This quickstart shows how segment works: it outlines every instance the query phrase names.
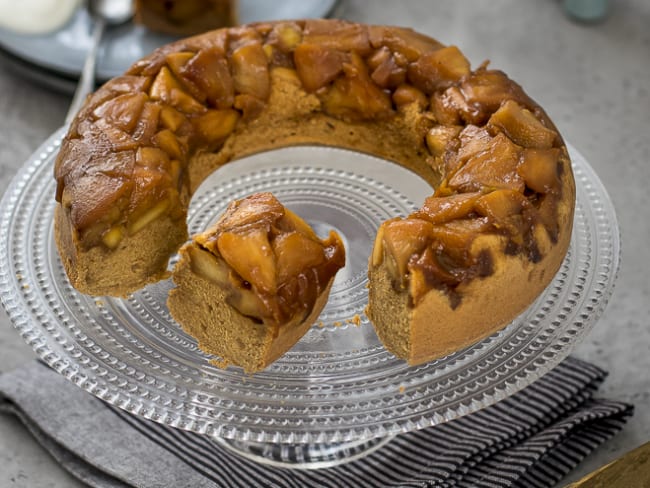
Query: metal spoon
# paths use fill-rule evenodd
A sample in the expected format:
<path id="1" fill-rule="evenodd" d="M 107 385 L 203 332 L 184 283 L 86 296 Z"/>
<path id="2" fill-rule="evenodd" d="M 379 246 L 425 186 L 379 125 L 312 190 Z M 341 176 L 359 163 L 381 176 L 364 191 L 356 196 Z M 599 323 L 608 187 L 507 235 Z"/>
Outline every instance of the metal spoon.
<path id="1" fill-rule="evenodd" d="M 81 107 L 87 96 L 95 89 L 95 78 L 97 51 L 106 26 L 119 25 L 129 20 L 133 15 L 133 0 L 89 0 L 87 7 L 93 19 L 94 25 L 92 36 L 91 46 L 86 56 L 82 71 L 72 101 L 65 119 L 65 125 L 68 126 Z"/>

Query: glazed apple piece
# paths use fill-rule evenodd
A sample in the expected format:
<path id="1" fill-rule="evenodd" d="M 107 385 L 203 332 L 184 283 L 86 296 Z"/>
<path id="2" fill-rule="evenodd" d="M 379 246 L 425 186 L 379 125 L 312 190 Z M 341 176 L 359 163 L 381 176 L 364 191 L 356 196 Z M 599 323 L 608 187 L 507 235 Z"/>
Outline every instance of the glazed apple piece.
<path id="1" fill-rule="evenodd" d="M 65 207 L 68 199 L 76 202 L 71 207 L 71 219 L 76 229 L 82 232 L 99 222 L 103 232 L 106 228 L 105 224 L 101 224 L 102 221 L 109 220 L 112 208 L 118 209 L 124 199 L 128 200 L 132 185 L 128 182 L 121 178 L 112 177 L 99 173 L 86 175 L 69 182 L 68 193 L 63 195 L 62 203 Z M 70 198 L 75 194 L 77 198 Z M 83 195 L 83 199 L 78 197 Z"/>
<path id="2" fill-rule="evenodd" d="M 276 258 L 268 238 L 267 230 L 263 228 L 254 228 L 247 232 L 228 231 L 221 234 L 217 241 L 217 247 L 220 254 L 229 266 L 256 289 L 267 294 L 273 294 L 277 292 L 277 271 Z"/>
<path id="3" fill-rule="evenodd" d="M 514 243 L 519 244 L 523 243 L 524 225 L 522 218 L 522 211 L 529 206 L 529 202 L 523 194 L 517 191 L 509 190 L 496 190 L 478 198 L 475 204 L 475 209 L 478 214 L 487 217 L 494 227 L 497 232 L 503 232 L 510 236 Z"/>
<path id="4" fill-rule="evenodd" d="M 280 235 L 273 241 L 273 251 L 277 260 L 278 276 L 279 282 L 286 282 L 297 276 L 306 269 L 316 267 L 320 265 L 324 262 L 325 258 L 322 245 L 316 241 L 298 231 L 291 231 Z"/>
<path id="5" fill-rule="evenodd" d="M 397 53 L 404 57 L 409 62 L 414 62 L 425 53 L 445 47 L 437 41 L 408 28 L 404 28 L 388 26 L 368 26 L 369 37 L 371 45 L 375 48 L 386 47 L 393 53 Z"/>
<path id="6" fill-rule="evenodd" d="M 232 52 L 231 57 L 231 68 L 235 92 L 241 94 L 247 94 L 255 97 L 262 101 L 267 100 L 270 93 L 270 81 L 268 69 L 268 60 L 260 42 L 250 42 L 239 47 Z"/>
<path id="7" fill-rule="evenodd" d="M 303 43 L 316 44 L 341 51 L 346 52 L 355 52 L 363 56 L 370 54 L 371 48 L 367 28 L 362 25 L 341 21 L 335 22 L 317 19 L 315 20 L 306 20 L 303 32 Z"/>
<path id="8" fill-rule="evenodd" d="M 371 79 L 379 86 L 383 88 L 394 88 L 403 84 L 406 80 L 406 68 L 408 63 L 404 57 L 401 61 L 399 55 L 393 55 L 387 47 L 382 47 L 373 54 L 367 61 L 368 66 L 371 72 Z"/>
<path id="9" fill-rule="evenodd" d="M 352 53 L 350 62 L 344 64 L 345 76 L 337 78 L 334 83 L 328 90 L 323 99 L 323 106 L 325 111 L 332 115 L 354 119 L 368 119 L 389 115 L 392 111 L 391 97 L 371 80 L 363 60 L 356 53 Z"/>
<path id="10" fill-rule="evenodd" d="M 166 153 L 170 157 L 176 159 L 184 159 L 187 148 L 183 145 L 172 131 L 168 129 L 163 129 L 153 136 L 152 142 Z"/>
<path id="11" fill-rule="evenodd" d="M 425 94 L 418 89 L 408 84 L 402 84 L 395 89 L 392 95 L 392 100 L 398 108 L 415 103 L 422 110 L 426 109 L 429 102 Z"/>
<path id="12" fill-rule="evenodd" d="M 466 114 L 472 112 L 458 88 L 454 86 L 444 91 L 435 92 L 430 99 L 430 110 L 436 121 L 440 124 L 448 126 L 460 124 L 462 120 L 471 123 Z"/>
<path id="13" fill-rule="evenodd" d="M 473 123 L 479 124 L 487 121 L 490 115 L 500 107 L 504 99 L 525 99 L 526 97 L 521 88 L 509 79 L 503 72 L 495 70 L 478 69 L 460 83 L 460 90 L 469 106 L 474 108 L 476 112 L 474 115 L 475 120 Z"/>
<path id="14" fill-rule="evenodd" d="M 462 267 L 467 266 L 469 257 L 468 252 L 472 243 L 477 236 L 490 230 L 490 225 L 488 219 L 483 217 L 478 218 L 458 219 L 442 224 L 434 225 L 431 232 L 433 239 L 442 245 L 447 255 L 456 260 L 457 264 Z"/>
<path id="15" fill-rule="evenodd" d="M 274 25 L 267 37 L 267 43 L 287 53 L 291 51 L 301 44 L 303 35 L 301 27 L 296 22 L 282 22 Z"/>
<path id="16" fill-rule="evenodd" d="M 217 148 L 222 141 L 232 133 L 235 128 L 239 117 L 239 113 L 233 109 L 215 110 L 209 110 L 203 114 L 192 119 L 192 124 L 196 131 L 197 135 L 208 148 Z"/>
<path id="17" fill-rule="evenodd" d="M 159 116 L 160 123 L 166 128 L 174 132 L 175 132 L 188 121 L 187 117 L 172 107 L 168 106 L 165 106 L 161 108 Z"/>
<path id="18" fill-rule="evenodd" d="M 450 126 L 438 125 L 430 129 L 426 136 L 426 140 L 427 146 L 432 156 L 437 157 L 443 156 L 450 142 L 458 136 L 462 128 L 461 126 Z"/>
<path id="19" fill-rule="evenodd" d="M 458 284 L 460 277 L 454 274 L 453 270 L 448 270 L 439 262 L 440 258 L 432 248 L 428 246 L 418 258 L 412 262 L 409 268 L 410 275 L 409 284 L 409 293 L 413 305 L 416 306 L 428 292 L 435 288 L 448 289 Z"/>
<path id="20" fill-rule="evenodd" d="M 148 94 L 152 100 L 160 100 L 165 103 L 173 106 L 185 113 L 195 113 L 203 111 L 205 106 L 185 92 L 184 88 L 167 66 L 163 66 L 153 82 Z"/>
<path id="21" fill-rule="evenodd" d="M 336 49 L 316 44 L 310 44 L 304 43 L 295 48 L 294 55 L 294 59 L 298 75 L 305 90 L 309 92 L 313 92 L 324 87 L 336 78 L 343 70 L 343 64 L 346 58 L 345 54 Z"/>
<path id="22" fill-rule="evenodd" d="M 135 234 L 167 212 L 172 205 L 171 198 L 168 192 L 170 186 L 171 180 L 168 174 L 163 170 L 159 170 L 158 168 L 135 165 L 132 178 L 133 184 L 133 189 L 130 196 L 127 228 L 130 234 Z"/>
<path id="23" fill-rule="evenodd" d="M 523 179 L 517 171 L 520 155 L 520 148 L 514 144 L 504 135 L 500 133 L 489 141 L 486 150 L 474 154 L 461 168 L 457 170 L 448 182 L 448 187 L 464 192 L 478 191 L 485 189 L 506 188 L 523 192 L 525 185 Z"/>
<path id="24" fill-rule="evenodd" d="M 517 169 L 518 173 L 522 176 L 527 186 L 538 193 L 549 193 L 555 191 L 559 185 L 559 174 L 558 176 L 560 150 L 556 148 L 552 149 L 527 149 L 523 151 L 521 162 Z"/>
<path id="25" fill-rule="evenodd" d="M 449 295 L 452 307 L 456 307 L 458 298 L 454 293 L 454 289 L 466 279 L 471 276 L 488 276 L 492 271 L 492 264 L 490 258 L 481 250 L 476 255 L 472 254 L 471 247 L 476 237 L 489 229 L 489 224 L 485 218 L 469 218 L 456 220 L 447 223 L 432 226 L 430 237 L 431 244 L 426 247 L 421 254 L 411 259 L 408 266 L 409 274 L 409 291 L 413 304 L 417 305 L 422 298 L 431 290 L 435 288 L 445 290 Z"/>
<path id="26" fill-rule="evenodd" d="M 415 86 L 429 95 L 438 89 L 448 87 L 457 82 L 470 73 L 470 65 L 468 61 L 456 46 L 451 46 L 423 54 L 418 60 L 410 64 L 408 70 L 408 78 Z"/>
<path id="27" fill-rule="evenodd" d="M 521 146 L 529 148 L 542 149 L 548 149 L 552 147 L 557 136 L 556 132 L 545 127 L 536 117 L 533 113 L 512 100 L 507 100 L 500 107 L 490 118 L 488 122 L 488 126 L 497 128 L 503 131 L 512 141 Z"/>
<path id="28" fill-rule="evenodd" d="M 421 253 L 431 240 L 432 224 L 428 221 L 416 218 L 388 220 L 381 225 L 376 244 L 383 250 L 383 257 L 377 256 L 377 261 L 374 265 L 380 264 L 384 257 L 388 256 L 387 264 L 395 281 L 404 285 L 408 269 L 409 260 L 415 255 Z"/>
<path id="29" fill-rule="evenodd" d="M 482 194 L 478 192 L 464 193 L 446 196 L 445 197 L 431 196 L 427 197 L 419 210 L 412 214 L 412 217 L 423 219 L 435 224 L 443 223 L 458 219 L 467 218 L 474 210 L 475 204 Z"/>
<path id="30" fill-rule="evenodd" d="M 133 131 L 141 115 L 147 96 L 143 93 L 135 93 L 133 94 L 125 94 L 109 100 L 94 109 L 93 114 L 95 117 L 104 119 L 111 125 L 128 133 Z"/>
<path id="31" fill-rule="evenodd" d="M 227 60 L 223 51 L 218 46 L 201 50 L 190 58 L 185 64 L 178 68 L 178 75 L 181 79 L 188 80 L 191 85 L 196 86 L 198 92 L 202 93 L 209 105 L 219 109 L 229 109 L 234 103 L 235 88 Z"/>

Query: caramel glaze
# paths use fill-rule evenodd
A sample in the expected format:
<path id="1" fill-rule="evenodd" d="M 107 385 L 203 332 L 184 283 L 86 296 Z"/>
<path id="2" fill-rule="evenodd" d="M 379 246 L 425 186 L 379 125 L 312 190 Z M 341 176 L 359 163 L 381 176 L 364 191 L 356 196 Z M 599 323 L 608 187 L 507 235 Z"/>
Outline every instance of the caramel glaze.
<path id="1" fill-rule="evenodd" d="M 199 151 L 218 151 L 241 124 L 251 122 L 263 112 L 272 89 L 270 71 L 279 70 L 297 77 L 305 92 L 318 96 L 320 112 L 339 120 L 354 123 L 389 121 L 411 109 L 428 120 L 431 128 L 422 144 L 426 165 L 442 176 L 442 182 L 419 210 L 406 218 L 388 221 L 381 227 L 371 264 L 391 259 L 395 288 L 410 290 L 413 306 L 430 288 L 445 290 L 454 306 L 461 299 L 455 291 L 460 284 L 492 273 L 492 256 L 487 252 L 470 254 L 473 238 L 486 233 L 506 236 L 503 252 L 537 262 L 541 254 L 535 228 L 542 225 L 552 243 L 557 239 L 557 202 L 563 198 L 559 181 L 563 172 L 570 172 L 570 163 L 562 140 L 545 112 L 503 73 L 483 65 L 473 71 L 460 51 L 408 29 L 357 24 L 334 20 L 264 23 L 216 31 L 167 45 L 132 66 L 125 75 L 110 81 L 89 98 L 64 139 L 54 172 L 57 183 L 56 199 L 68 213 L 71 225 L 85 248 L 96 246 L 112 247 L 161 214 L 182 222 L 191 192 L 186 174 L 187 162 Z"/>

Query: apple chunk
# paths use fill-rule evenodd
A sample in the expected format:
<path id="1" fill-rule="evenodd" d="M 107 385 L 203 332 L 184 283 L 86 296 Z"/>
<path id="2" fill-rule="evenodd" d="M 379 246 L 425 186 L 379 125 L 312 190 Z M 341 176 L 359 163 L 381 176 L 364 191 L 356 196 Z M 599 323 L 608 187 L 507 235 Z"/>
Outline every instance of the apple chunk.
<path id="1" fill-rule="evenodd" d="M 544 126 L 535 116 L 532 112 L 512 100 L 508 100 L 502 104 L 500 108 L 491 116 L 488 122 L 488 126 L 495 127 L 502 130 L 512 141 L 521 146 L 529 148 L 544 149 L 551 148 L 557 136 L 556 132 Z"/>
<path id="2" fill-rule="evenodd" d="M 276 262 L 274 253 L 268 239 L 267 232 L 263 229 L 254 229 L 245 234 L 233 232 L 225 232 L 220 235 L 217 241 L 218 250 L 228 265 L 232 267 L 243 279 L 262 292 L 273 295 L 277 290 L 277 283 Z"/>
<path id="3" fill-rule="evenodd" d="M 523 192 L 525 185 L 523 179 L 517 171 L 520 155 L 520 148 L 514 144 L 504 135 L 500 133 L 489 142 L 485 150 L 474 155 L 453 175 L 448 184 L 451 189 L 458 189 L 464 192 L 479 191 L 487 189 L 504 188 Z"/>

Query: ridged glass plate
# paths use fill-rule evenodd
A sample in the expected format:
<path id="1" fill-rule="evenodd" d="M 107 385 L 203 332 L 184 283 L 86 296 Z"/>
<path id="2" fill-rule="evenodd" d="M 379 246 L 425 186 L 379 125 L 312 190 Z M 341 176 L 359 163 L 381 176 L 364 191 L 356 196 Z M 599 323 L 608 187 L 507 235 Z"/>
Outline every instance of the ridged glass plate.
<path id="1" fill-rule="evenodd" d="M 271 191 L 290 208 L 302 215 L 322 234 L 335 227 L 346 243 L 348 263 L 336 278 L 331 297 L 318 322 L 292 350 L 260 374 L 246 375 L 238 368 L 216 369 L 169 315 L 164 301 L 171 284 L 168 280 L 148 287 L 125 299 L 83 296 L 71 287 L 60 263 L 53 237 L 54 181 L 51 168 L 63 133 L 59 130 L 26 162 L 5 193 L 0 209 L 0 292 L 4 306 L 18 331 L 48 365 L 81 387 L 109 403 L 158 422 L 212 436 L 239 450 L 264 450 L 265 444 L 344 446 L 343 455 L 355 455 L 354 447 L 370 448 L 389 436 L 438 424 L 483 408 L 523 388 L 562 360 L 597 320 L 610 297 L 619 263 L 619 234 L 613 207 L 600 180 L 580 154 L 571 149 L 577 185 L 577 204 L 570 250 L 556 278 L 534 304 L 506 328 L 470 348 L 422 366 L 410 367 L 383 349 L 363 311 L 367 300 L 366 277 L 367 260 L 377 226 L 386 218 L 410 213 L 432 190 L 417 177 L 397 165 L 354 152 L 324 147 L 293 147 L 253 156 L 216 171 L 201 187 L 193 199 L 188 220 L 191 232 L 202 230 L 218 217 L 229 201 L 256 191 Z"/>

